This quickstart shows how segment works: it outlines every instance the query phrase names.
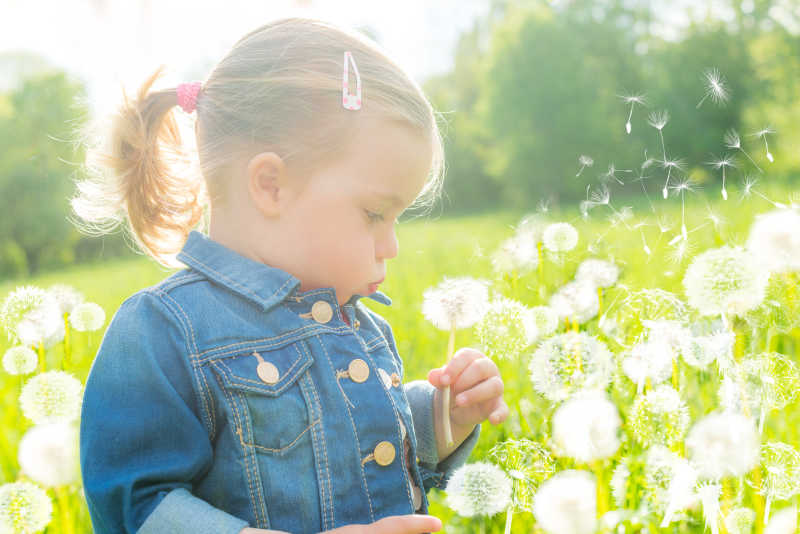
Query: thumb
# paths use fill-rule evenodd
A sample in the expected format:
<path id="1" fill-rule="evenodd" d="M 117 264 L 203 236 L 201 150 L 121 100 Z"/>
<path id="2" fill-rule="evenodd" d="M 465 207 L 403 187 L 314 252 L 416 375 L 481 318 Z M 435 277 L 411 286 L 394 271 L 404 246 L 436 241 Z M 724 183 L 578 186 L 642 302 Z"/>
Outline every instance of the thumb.
<path id="1" fill-rule="evenodd" d="M 434 387 L 439 388 L 444 387 L 444 384 L 441 383 L 441 377 L 444 372 L 444 367 L 439 368 L 431 369 L 428 374 L 428 380 Z"/>

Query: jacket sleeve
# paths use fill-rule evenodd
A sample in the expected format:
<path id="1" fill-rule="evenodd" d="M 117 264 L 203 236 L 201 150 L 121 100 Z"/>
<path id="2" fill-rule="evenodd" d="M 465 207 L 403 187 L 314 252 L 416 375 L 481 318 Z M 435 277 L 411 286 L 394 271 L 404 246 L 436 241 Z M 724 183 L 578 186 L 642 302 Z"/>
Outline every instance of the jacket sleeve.
<path id="1" fill-rule="evenodd" d="M 80 462 L 85 496 L 94 530 L 98 534 L 168 533 L 177 534 L 236 534 L 249 525 L 247 521 L 233 516 L 192 494 L 193 481 L 204 475 L 211 466 L 213 452 L 207 429 L 200 416 L 187 355 L 187 325 L 182 323 L 171 304 L 156 290 L 143 290 L 127 299 L 117 311 L 104 334 L 100 347 L 90 369 L 84 390 L 80 426 Z"/>
<path id="2" fill-rule="evenodd" d="M 426 380 L 414 380 L 403 385 L 412 415 L 415 435 L 417 439 L 417 452 L 418 464 L 423 481 L 424 489 L 426 493 L 433 487 L 444 489 L 452 473 L 459 467 L 465 463 L 478 441 L 480 433 L 481 425 L 476 425 L 474 429 L 454 451 L 444 459 L 438 458 L 438 449 L 436 444 L 433 409 L 435 387 Z M 390 324 L 378 316 L 378 321 L 399 367 L 401 376 L 404 377 L 403 363 L 398 353 Z"/>

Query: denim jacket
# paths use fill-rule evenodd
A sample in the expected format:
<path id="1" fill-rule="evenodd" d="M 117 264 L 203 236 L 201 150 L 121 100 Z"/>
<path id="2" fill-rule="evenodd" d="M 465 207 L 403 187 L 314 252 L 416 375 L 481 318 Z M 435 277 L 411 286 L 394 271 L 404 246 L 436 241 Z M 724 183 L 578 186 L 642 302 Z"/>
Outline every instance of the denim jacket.
<path id="1" fill-rule="evenodd" d="M 386 516 L 428 512 L 427 490 L 444 487 L 454 469 L 463 464 L 478 440 L 481 425 L 446 459 L 439 460 L 433 426 L 433 386 L 424 379 L 403 384 L 403 368 L 389 324 L 354 296 L 340 308 L 333 287 L 299 292 L 300 280 L 282 270 L 245 257 L 193 230 L 177 258 L 188 267 L 127 298 L 112 318 L 90 369 L 84 392 L 80 428 L 80 460 L 84 491 L 95 533 L 238 534 L 245 526 L 297 533 L 315 533 L 350 524 L 369 523 Z M 367 297 L 389 306 L 392 300 L 379 291 Z"/>

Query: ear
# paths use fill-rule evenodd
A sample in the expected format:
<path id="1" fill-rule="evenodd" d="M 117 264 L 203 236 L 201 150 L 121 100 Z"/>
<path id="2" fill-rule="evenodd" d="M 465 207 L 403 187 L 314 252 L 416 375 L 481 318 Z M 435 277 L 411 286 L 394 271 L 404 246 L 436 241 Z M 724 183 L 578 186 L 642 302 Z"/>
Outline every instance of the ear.
<path id="1" fill-rule="evenodd" d="M 288 179 L 287 168 L 283 160 L 273 152 L 262 152 L 253 157 L 248 164 L 246 171 L 247 186 L 251 198 L 259 211 L 266 217 L 278 216 L 281 212 L 287 201 L 291 196 L 291 190 L 287 187 Z"/>

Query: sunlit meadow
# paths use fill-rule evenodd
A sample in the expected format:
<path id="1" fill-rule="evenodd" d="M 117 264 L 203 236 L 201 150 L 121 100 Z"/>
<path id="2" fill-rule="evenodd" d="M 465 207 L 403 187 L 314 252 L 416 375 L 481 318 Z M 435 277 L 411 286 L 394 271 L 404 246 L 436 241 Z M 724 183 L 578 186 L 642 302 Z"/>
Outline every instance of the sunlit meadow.
<path id="1" fill-rule="evenodd" d="M 468 463 L 454 473 L 445 491 L 431 490 L 431 513 L 443 519 L 445 532 L 540 532 L 566 534 L 651 532 L 794 533 L 800 483 L 797 390 L 800 385 L 800 189 L 773 187 L 769 179 L 769 128 L 743 136 L 732 130 L 720 142 L 720 155 L 707 162 L 686 162 L 669 152 L 669 110 L 636 110 L 651 104 L 643 96 L 627 97 L 620 104 L 620 125 L 631 135 L 651 135 L 655 156 L 618 168 L 607 154 L 576 154 L 576 180 L 586 181 L 586 199 L 578 205 L 534 206 L 526 213 L 499 212 L 466 218 L 409 220 L 398 226 L 401 255 L 390 263 L 383 290 L 394 300 L 390 307 L 363 300 L 392 323 L 408 380 L 424 379 L 431 368 L 442 366 L 458 347 L 474 346 L 498 363 L 511 416 L 499 426 L 483 423 L 481 438 Z M 127 296 L 169 275 L 149 261 L 135 258 L 0 285 L 0 316 L 7 335 L 2 336 L 2 434 L 0 438 L 0 532 L 89 532 L 91 528 L 81 490 L 77 457 L 77 434 L 81 389 L 109 318 Z M 723 104 L 730 96 L 721 73 L 712 69 L 702 75 L 708 89 L 696 107 Z M 634 187 L 644 193 L 635 201 L 616 201 L 616 192 Z M 695 177 L 686 170 L 705 165 L 709 173 Z M 595 161 L 609 165 L 606 172 L 594 170 Z"/>

